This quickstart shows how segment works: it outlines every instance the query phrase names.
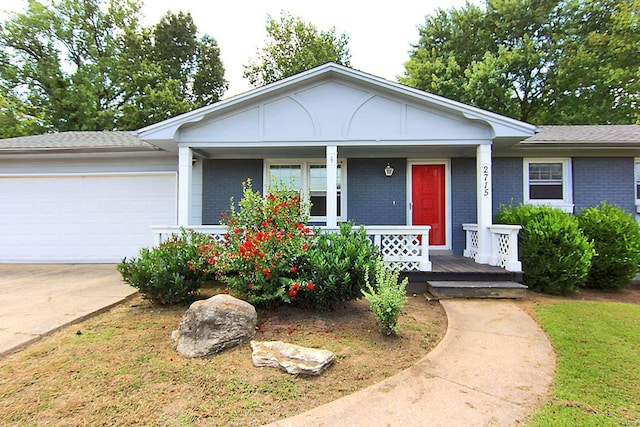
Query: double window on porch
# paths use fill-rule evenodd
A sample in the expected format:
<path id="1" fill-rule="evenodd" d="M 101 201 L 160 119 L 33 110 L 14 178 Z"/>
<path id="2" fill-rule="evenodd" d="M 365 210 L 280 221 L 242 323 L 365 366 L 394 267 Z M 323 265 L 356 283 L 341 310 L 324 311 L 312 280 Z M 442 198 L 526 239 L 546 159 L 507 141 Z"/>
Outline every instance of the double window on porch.
<path id="1" fill-rule="evenodd" d="M 310 221 L 326 221 L 327 215 L 327 169 L 326 164 L 316 160 L 282 161 L 274 161 L 270 160 L 265 162 L 266 175 L 265 179 L 266 187 L 278 182 L 290 189 L 297 191 L 301 196 L 311 202 Z M 343 196 L 343 190 L 346 186 L 344 182 L 346 175 L 343 161 L 338 161 L 336 172 L 336 194 L 337 216 L 339 221 L 346 220 L 345 210 L 346 197 Z"/>

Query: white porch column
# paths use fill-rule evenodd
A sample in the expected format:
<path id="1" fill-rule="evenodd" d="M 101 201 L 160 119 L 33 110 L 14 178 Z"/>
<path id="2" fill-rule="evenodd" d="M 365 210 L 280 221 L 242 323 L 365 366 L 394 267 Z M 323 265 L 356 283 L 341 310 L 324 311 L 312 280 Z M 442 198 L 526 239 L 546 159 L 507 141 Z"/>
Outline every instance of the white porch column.
<path id="1" fill-rule="evenodd" d="M 492 224 L 493 215 L 492 208 L 492 154 L 491 143 L 478 145 L 476 158 L 477 162 L 476 166 L 477 170 L 477 223 L 478 229 L 477 233 L 478 239 L 478 251 L 475 259 L 477 263 L 488 264 L 491 256 L 491 233 L 489 228 Z"/>
<path id="2" fill-rule="evenodd" d="M 192 187 L 191 189 L 193 166 L 193 154 L 190 147 L 180 146 L 178 153 L 178 226 L 188 226 L 190 218 Z"/>
<path id="3" fill-rule="evenodd" d="M 327 197 L 326 202 L 327 218 L 326 225 L 329 227 L 337 227 L 337 183 L 336 179 L 337 171 L 337 146 L 326 146 L 326 169 L 327 175 L 326 179 Z"/>

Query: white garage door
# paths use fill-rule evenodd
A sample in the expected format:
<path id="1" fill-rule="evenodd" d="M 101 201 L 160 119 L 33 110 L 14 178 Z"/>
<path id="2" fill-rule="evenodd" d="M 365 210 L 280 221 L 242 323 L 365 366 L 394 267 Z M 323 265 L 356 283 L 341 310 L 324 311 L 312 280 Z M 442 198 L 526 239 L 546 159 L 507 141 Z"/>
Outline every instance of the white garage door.
<path id="1" fill-rule="evenodd" d="M 135 255 L 141 247 L 153 245 L 151 225 L 176 224 L 176 173 L 146 173 L 138 174 L 71 175 L 0 177 L 0 262 L 118 262 L 125 256 Z"/>

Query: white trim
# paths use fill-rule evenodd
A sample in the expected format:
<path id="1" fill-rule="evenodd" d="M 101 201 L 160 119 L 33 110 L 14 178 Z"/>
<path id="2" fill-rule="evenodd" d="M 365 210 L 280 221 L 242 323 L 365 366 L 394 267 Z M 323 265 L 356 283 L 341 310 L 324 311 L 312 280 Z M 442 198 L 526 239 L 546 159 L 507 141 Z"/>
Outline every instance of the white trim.
<path id="1" fill-rule="evenodd" d="M 192 207 L 191 202 L 193 194 L 192 194 L 193 164 L 193 152 L 191 148 L 187 146 L 180 146 L 178 150 L 178 225 L 183 226 L 188 226 L 191 219 L 191 213 Z"/>
<path id="2" fill-rule="evenodd" d="M 413 203 L 412 196 L 412 175 L 411 173 L 413 165 L 445 165 L 445 229 L 445 245 L 434 245 L 430 244 L 430 248 L 434 250 L 450 250 L 452 241 L 452 220 L 451 197 L 451 159 L 407 159 L 407 195 L 406 218 L 408 226 L 413 226 L 412 219 L 412 207 Z"/>
<path id="3" fill-rule="evenodd" d="M 559 208 L 568 213 L 573 213 L 574 208 L 573 199 L 572 160 L 570 157 L 554 157 L 536 158 L 530 157 L 528 158 L 523 158 L 523 200 L 525 204 L 536 205 L 546 205 Z M 563 176 L 562 180 L 563 190 L 563 200 L 554 200 L 530 199 L 529 166 L 532 163 L 561 163 L 563 166 Z"/>
<path id="4" fill-rule="evenodd" d="M 21 177 L 26 178 L 59 177 L 77 177 L 86 176 L 90 177 L 109 176 L 144 176 L 167 175 L 177 175 L 177 171 L 146 171 L 144 172 L 62 172 L 40 173 L 0 173 L 0 178 L 17 178 Z"/>
<path id="5" fill-rule="evenodd" d="M 265 158 L 263 161 L 263 187 L 262 189 L 263 195 L 267 190 L 270 180 L 268 172 L 271 165 L 300 165 L 301 169 L 300 185 L 301 187 L 301 196 L 308 200 L 309 194 L 309 170 L 311 165 L 319 165 L 326 166 L 326 159 L 318 158 Z M 341 188 L 340 192 L 341 198 L 341 203 L 340 207 L 341 215 L 337 216 L 337 221 L 347 221 L 347 163 L 346 159 L 338 157 L 337 162 L 341 170 Z M 309 222 L 327 222 L 327 216 L 309 216 Z"/>
<path id="6" fill-rule="evenodd" d="M 477 233 L 478 245 L 478 250 L 475 259 L 477 263 L 485 264 L 489 263 L 492 255 L 491 240 L 491 233 L 488 228 L 492 223 L 493 218 L 492 189 L 492 146 L 489 140 L 488 143 L 478 145 L 476 149 L 476 210 L 478 229 Z"/>

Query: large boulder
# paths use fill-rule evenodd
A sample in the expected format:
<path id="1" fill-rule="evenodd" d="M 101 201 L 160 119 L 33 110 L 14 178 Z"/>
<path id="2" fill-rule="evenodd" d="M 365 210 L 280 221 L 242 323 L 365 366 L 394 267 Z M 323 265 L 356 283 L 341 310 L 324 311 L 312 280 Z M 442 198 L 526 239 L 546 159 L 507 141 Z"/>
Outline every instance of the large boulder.
<path id="1" fill-rule="evenodd" d="M 205 357 L 248 341 L 256 334 L 257 315 L 254 307 L 246 302 L 224 294 L 219 294 L 208 299 L 194 302 L 185 313 L 177 330 L 172 333 L 172 337 L 177 343 L 177 351 L 181 354 L 188 357 Z"/>
<path id="2" fill-rule="evenodd" d="M 314 375 L 319 375 L 335 362 L 335 355 L 331 352 L 327 350 L 308 348 L 292 344 L 284 343 L 280 341 L 271 341 L 267 342 L 251 341 L 252 355 L 253 364 L 257 367 L 272 367 L 281 369 L 291 374 Z"/>

